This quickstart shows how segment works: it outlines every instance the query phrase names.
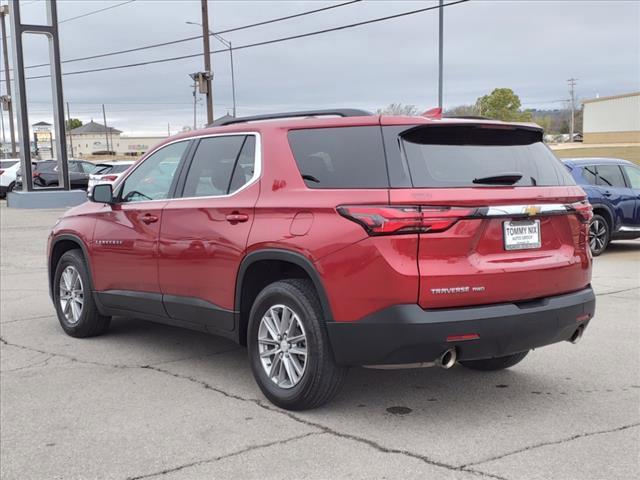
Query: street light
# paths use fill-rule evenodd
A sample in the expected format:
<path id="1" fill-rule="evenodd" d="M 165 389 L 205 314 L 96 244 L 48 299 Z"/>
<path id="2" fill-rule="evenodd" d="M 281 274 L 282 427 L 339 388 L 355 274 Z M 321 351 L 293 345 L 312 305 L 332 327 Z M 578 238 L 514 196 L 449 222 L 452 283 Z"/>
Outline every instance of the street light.
<path id="1" fill-rule="evenodd" d="M 236 117 L 236 106 L 235 83 L 234 72 L 233 51 L 232 42 L 225 39 L 220 35 L 212 32 L 209 29 L 209 34 L 215 38 L 229 49 L 230 55 L 231 79 L 232 86 L 233 116 Z M 201 23 L 189 21 L 184 22 L 191 25 L 196 25 L 202 27 Z"/>

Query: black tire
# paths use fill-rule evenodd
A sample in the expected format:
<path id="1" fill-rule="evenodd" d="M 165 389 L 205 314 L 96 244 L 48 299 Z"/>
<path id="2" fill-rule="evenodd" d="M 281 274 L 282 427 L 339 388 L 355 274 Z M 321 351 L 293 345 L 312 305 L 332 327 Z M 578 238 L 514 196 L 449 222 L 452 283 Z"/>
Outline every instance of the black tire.
<path id="1" fill-rule="evenodd" d="M 12 192 L 14 191 L 15 187 L 15 182 L 11 182 L 8 186 L 7 189 L 7 193 Z"/>
<path id="2" fill-rule="evenodd" d="M 589 243 L 592 255 L 593 257 L 598 256 L 604 252 L 609 243 L 611 238 L 610 231 L 610 227 L 606 219 L 602 216 L 598 214 L 594 214 L 594 215 L 589 226 Z"/>
<path id="3" fill-rule="evenodd" d="M 82 338 L 95 336 L 103 334 L 108 328 L 112 317 L 101 315 L 98 311 L 92 295 L 92 283 L 81 251 L 75 249 L 66 252 L 62 255 L 56 267 L 53 282 L 53 299 L 59 321 L 63 329 L 68 335 L 78 338 Z M 77 321 L 71 321 L 64 312 L 61 303 L 61 279 L 63 272 L 70 266 L 77 271 L 80 277 L 83 294 L 82 296 L 83 304 Z"/>
<path id="4" fill-rule="evenodd" d="M 315 408 L 327 402 L 336 395 L 349 369 L 335 364 L 324 322 L 322 308 L 312 283 L 308 280 L 296 279 L 287 279 L 270 284 L 258 294 L 251 309 L 247 340 L 249 359 L 254 376 L 262 392 L 271 402 L 279 407 L 290 410 L 303 410 Z M 262 318 L 273 305 L 283 305 L 295 312 L 304 328 L 306 336 L 306 364 L 297 384 L 288 388 L 283 388 L 270 378 L 262 364 L 258 342 L 258 334 Z"/>
<path id="5" fill-rule="evenodd" d="M 466 361 L 460 361 L 459 363 L 465 367 L 470 369 L 482 371 L 493 371 L 507 369 L 517 364 L 523 360 L 529 352 L 527 351 L 519 353 L 511 355 L 500 357 L 486 359 Z"/>

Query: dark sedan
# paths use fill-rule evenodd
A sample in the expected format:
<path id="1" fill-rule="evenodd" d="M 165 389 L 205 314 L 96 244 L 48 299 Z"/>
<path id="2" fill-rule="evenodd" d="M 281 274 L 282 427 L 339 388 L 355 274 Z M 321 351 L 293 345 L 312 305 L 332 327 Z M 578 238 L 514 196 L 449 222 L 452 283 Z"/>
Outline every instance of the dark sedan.
<path id="1" fill-rule="evenodd" d="M 56 160 L 44 160 L 46 161 L 33 162 L 32 173 L 34 186 L 42 188 L 55 187 L 59 186 L 59 172 Z M 96 170 L 96 164 L 90 162 L 78 160 L 69 160 L 69 173 L 70 185 L 72 189 L 80 189 L 87 190 L 90 174 Z M 22 174 L 20 169 L 16 177 L 16 189 L 22 189 Z"/>

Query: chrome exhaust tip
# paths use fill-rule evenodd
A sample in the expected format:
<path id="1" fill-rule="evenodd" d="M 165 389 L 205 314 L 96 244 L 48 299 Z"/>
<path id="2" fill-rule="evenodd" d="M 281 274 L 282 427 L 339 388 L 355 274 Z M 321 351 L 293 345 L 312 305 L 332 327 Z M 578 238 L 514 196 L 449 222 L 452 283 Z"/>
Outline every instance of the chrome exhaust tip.
<path id="1" fill-rule="evenodd" d="M 572 335 L 569 340 L 572 344 L 577 344 L 582 338 L 584 331 L 584 327 L 578 327 L 574 333 Z"/>
<path id="2" fill-rule="evenodd" d="M 454 366 L 456 362 L 457 358 L 457 353 L 455 348 L 449 348 L 441 354 L 435 362 L 437 366 L 441 368 L 448 369 Z"/>

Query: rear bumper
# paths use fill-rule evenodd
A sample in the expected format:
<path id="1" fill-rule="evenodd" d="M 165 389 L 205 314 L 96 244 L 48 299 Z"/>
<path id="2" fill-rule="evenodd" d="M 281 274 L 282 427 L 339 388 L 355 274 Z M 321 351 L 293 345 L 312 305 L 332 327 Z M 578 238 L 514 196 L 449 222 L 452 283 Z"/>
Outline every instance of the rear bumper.
<path id="1" fill-rule="evenodd" d="M 567 340 L 572 336 L 578 327 L 586 327 L 593 316 L 595 308 L 595 295 L 589 287 L 579 291 L 528 302 L 499 304 L 486 306 L 449 309 L 425 310 L 416 304 L 397 305 L 375 313 L 356 322 L 328 322 L 327 327 L 336 361 L 343 365 L 382 365 L 427 362 L 432 362 L 449 347 L 456 347 L 459 361 L 499 357 Z M 474 334 L 480 338 L 464 341 L 448 341 L 447 337 Z"/>

